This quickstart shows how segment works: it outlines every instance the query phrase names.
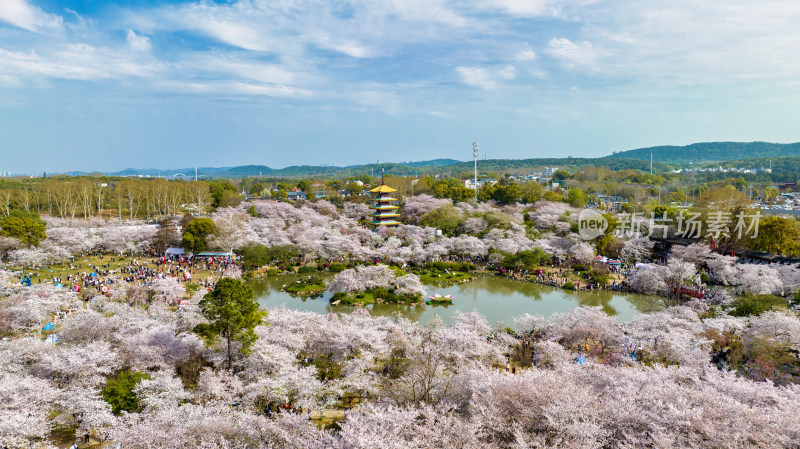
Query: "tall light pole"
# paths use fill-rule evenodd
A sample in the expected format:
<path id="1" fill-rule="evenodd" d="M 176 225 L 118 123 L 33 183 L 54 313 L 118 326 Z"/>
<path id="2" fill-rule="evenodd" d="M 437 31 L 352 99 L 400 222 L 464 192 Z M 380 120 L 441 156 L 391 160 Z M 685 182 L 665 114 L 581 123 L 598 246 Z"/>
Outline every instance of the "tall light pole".
<path id="1" fill-rule="evenodd" d="M 475 198 L 476 203 L 477 201 L 478 186 L 477 181 L 477 161 L 479 150 L 478 142 L 477 139 L 473 142 L 474 169 L 474 180 Z"/>

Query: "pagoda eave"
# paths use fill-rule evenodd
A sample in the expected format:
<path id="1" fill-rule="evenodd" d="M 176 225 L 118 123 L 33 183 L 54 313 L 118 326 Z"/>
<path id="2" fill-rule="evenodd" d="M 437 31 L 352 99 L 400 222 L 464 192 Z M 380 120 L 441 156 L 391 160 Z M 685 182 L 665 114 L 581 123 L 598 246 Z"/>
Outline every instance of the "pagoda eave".
<path id="1" fill-rule="evenodd" d="M 370 223 L 374 225 L 391 226 L 400 225 L 401 223 L 397 221 L 385 222 L 374 221 Z"/>

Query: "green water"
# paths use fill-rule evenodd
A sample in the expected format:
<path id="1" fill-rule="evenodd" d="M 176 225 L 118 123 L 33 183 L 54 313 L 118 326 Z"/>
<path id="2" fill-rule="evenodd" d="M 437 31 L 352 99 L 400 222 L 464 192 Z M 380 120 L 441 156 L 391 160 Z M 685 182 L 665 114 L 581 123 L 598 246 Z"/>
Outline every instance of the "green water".
<path id="1" fill-rule="evenodd" d="M 573 292 L 529 282 L 525 282 L 487 275 L 470 282 L 448 285 L 426 284 L 427 294 L 453 295 L 455 299 L 452 305 L 425 305 L 411 306 L 388 304 L 373 304 L 367 308 L 373 316 L 392 316 L 399 311 L 411 320 L 425 322 L 436 314 L 446 323 L 450 323 L 454 314 L 458 311 L 464 312 L 475 311 L 485 316 L 491 325 L 500 322 L 513 327 L 513 319 L 526 313 L 546 316 L 581 306 L 600 306 L 607 314 L 615 316 L 622 322 L 630 321 L 639 314 L 660 310 L 662 303 L 658 297 L 606 291 L 582 292 Z M 352 311 L 354 307 L 343 305 L 332 306 L 329 302 L 330 292 L 315 298 L 295 297 L 281 290 L 282 286 L 293 282 L 303 276 L 287 275 L 250 282 L 258 302 L 266 308 L 284 305 L 288 308 L 325 314 L 330 312 L 345 313 Z"/>

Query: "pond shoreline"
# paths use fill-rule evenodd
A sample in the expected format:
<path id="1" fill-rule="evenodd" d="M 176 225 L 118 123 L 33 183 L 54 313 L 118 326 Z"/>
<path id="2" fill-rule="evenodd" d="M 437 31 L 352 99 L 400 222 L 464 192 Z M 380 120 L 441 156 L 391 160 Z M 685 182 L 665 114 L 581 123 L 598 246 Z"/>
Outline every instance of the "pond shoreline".
<path id="1" fill-rule="evenodd" d="M 618 317 L 619 321 L 629 321 L 639 314 L 658 311 L 664 307 L 660 297 L 610 290 L 569 290 L 528 280 L 519 280 L 487 272 L 482 274 L 478 273 L 474 280 L 465 282 L 441 283 L 425 283 L 426 296 L 451 294 L 455 299 L 452 304 L 444 305 L 437 304 L 427 305 L 423 302 L 412 304 L 395 304 L 379 303 L 364 305 L 330 304 L 331 292 L 325 292 L 319 295 L 292 295 L 281 290 L 282 286 L 303 276 L 290 274 L 252 280 L 248 282 L 253 288 L 258 302 L 267 308 L 284 306 L 291 309 L 310 311 L 322 314 L 333 313 L 349 313 L 358 308 L 363 308 L 374 316 L 394 316 L 397 312 L 414 321 L 425 321 L 438 314 L 447 324 L 457 312 L 476 311 L 486 316 L 490 322 L 499 321 L 510 323 L 517 317 L 527 314 L 546 316 L 582 306 L 600 306 L 609 315 Z M 320 277 L 327 280 L 334 275 L 320 273 Z"/>

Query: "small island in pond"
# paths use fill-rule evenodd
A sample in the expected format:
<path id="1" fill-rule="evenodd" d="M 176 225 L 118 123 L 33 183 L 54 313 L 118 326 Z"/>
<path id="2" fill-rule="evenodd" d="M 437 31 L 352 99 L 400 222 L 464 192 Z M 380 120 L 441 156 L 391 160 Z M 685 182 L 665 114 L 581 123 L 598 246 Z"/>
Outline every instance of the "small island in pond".
<path id="1" fill-rule="evenodd" d="M 412 268 L 410 271 L 419 276 L 421 281 L 427 283 L 446 283 L 465 282 L 477 279 L 473 272 L 477 269 L 476 265 L 468 262 L 427 262 L 424 266 Z"/>
<path id="2" fill-rule="evenodd" d="M 320 294 L 324 292 L 326 288 L 325 282 L 320 278 L 316 276 L 308 276 L 308 277 L 298 280 L 293 283 L 284 286 L 282 290 L 295 295 L 309 295 Z"/>
<path id="3" fill-rule="evenodd" d="M 401 270 L 394 270 L 384 265 L 377 265 L 373 266 L 361 266 L 343 271 L 337 274 L 328 286 L 328 291 L 332 292 L 331 303 L 336 304 L 364 305 L 378 303 L 415 304 L 422 303 L 425 292 L 419 277 L 415 274 L 406 274 Z"/>

